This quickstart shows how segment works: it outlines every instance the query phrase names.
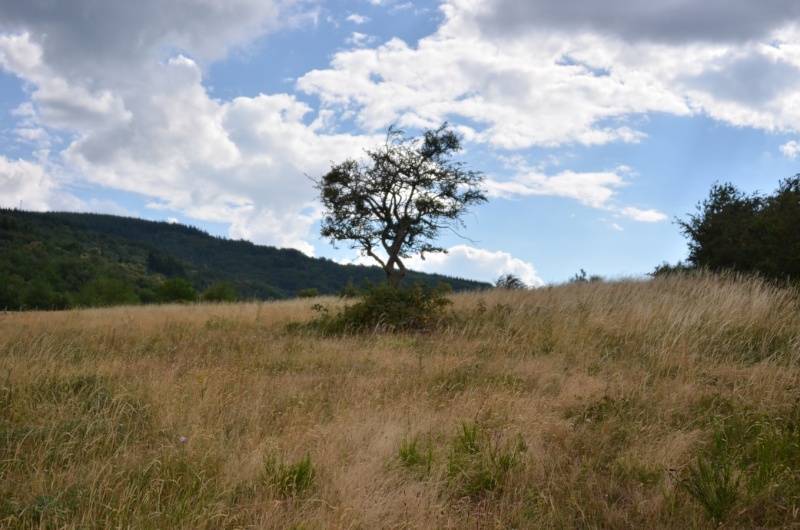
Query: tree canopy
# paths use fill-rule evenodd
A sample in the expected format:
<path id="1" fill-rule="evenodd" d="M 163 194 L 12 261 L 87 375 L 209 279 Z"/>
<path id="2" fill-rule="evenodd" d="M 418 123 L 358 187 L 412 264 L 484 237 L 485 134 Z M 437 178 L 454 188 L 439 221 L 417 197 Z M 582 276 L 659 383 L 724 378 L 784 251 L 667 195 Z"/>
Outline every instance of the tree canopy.
<path id="1" fill-rule="evenodd" d="M 365 152 L 367 158 L 360 160 L 349 159 L 336 165 L 315 184 L 326 212 L 322 222 L 321 234 L 333 242 L 350 241 L 350 247 L 359 249 L 379 263 L 386 274 L 389 285 L 397 286 L 407 272 L 403 260 L 418 252 L 423 259 L 426 253 L 447 252 L 435 243 L 442 231 L 465 226 L 462 219 L 472 206 L 486 201 L 485 191 L 480 187 L 484 179 L 483 173 L 466 169 L 463 163 L 451 159 L 461 148 L 461 139 L 446 123 L 437 129 L 424 131 L 422 138 L 407 138 L 402 130 L 389 127 L 384 144 Z"/>
<path id="2" fill-rule="evenodd" d="M 495 287 L 505 289 L 514 290 L 527 289 L 527 284 L 519 277 L 512 273 L 507 273 L 498 277 L 495 283 Z"/>
<path id="3" fill-rule="evenodd" d="M 697 205 L 697 212 L 686 220 L 677 220 L 682 232 L 689 240 L 689 251 L 688 262 L 694 267 L 705 267 L 711 270 L 729 269 L 746 272 L 757 272 L 769 277 L 800 279 L 800 174 L 782 181 L 773 195 L 747 195 L 730 183 L 714 184 L 707 199 Z"/>

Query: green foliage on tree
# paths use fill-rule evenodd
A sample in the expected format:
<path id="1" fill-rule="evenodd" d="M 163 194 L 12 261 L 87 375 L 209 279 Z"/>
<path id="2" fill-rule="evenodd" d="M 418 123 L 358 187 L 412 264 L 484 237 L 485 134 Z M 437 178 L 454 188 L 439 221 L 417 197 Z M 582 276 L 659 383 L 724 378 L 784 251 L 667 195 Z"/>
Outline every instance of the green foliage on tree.
<path id="1" fill-rule="evenodd" d="M 160 302 L 155 290 L 166 278 L 187 280 L 197 291 L 209 293 L 204 299 L 211 301 L 231 301 L 235 299 L 283 299 L 295 296 L 297 291 L 311 285 L 317 286 L 320 294 L 339 294 L 349 279 L 377 281 L 384 276 L 380 268 L 338 264 L 330 260 L 310 258 L 295 250 L 254 245 L 249 242 L 213 237 L 198 229 L 181 225 L 106 215 L 59 212 L 42 213 L 0 209 L 0 310 L 39 309 L 60 309 Z M 481 283 L 411 272 L 408 278 L 434 284 L 445 279 L 459 289 L 480 288 Z"/>
<path id="2" fill-rule="evenodd" d="M 22 295 L 25 285 L 25 281 L 21 276 L 14 274 L 10 274 L 6 272 L 0 272 L 0 309 L 7 310 L 16 310 L 22 307 Z"/>
<path id="3" fill-rule="evenodd" d="M 235 287 L 229 282 L 217 282 L 205 290 L 200 297 L 202 301 L 209 302 L 235 302 L 238 298 L 238 297 Z"/>
<path id="4" fill-rule="evenodd" d="M 34 310 L 50 310 L 54 304 L 54 292 L 50 284 L 39 277 L 27 284 L 22 294 L 21 300 L 24 308 Z"/>
<path id="5" fill-rule="evenodd" d="M 390 286 L 396 287 L 408 272 L 403 260 L 418 252 L 423 259 L 426 253 L 447 252 L 434 243 L 442 231 L 463 226 L 462 218 L 472 206 L 486 201 L 485 192 L 480 187 L 484 179 L 483 173 L 466 169 L 463 164 L 451 159 L 461 148 L 460 138 L 444 123 L 438 130 L 425 130 L 421 138 L 406 138 L 403 131 L 390 127 L 384 144 L 366 151 L 366 161 L 350 159 L 336 165 L 315 184 L 326 212 L 322 222 L 321 234 L 333 243 L 348 241 L 351 248 L 358 249 L 381 265 Z"/>
<path id="6" fill-rule="evenodd" d="M 339 293 L 339 296 L 343 298 L 353 298 L 357 296 L 360 292 L 358 288 L 354 283 L 352 277 L 348 279 L 347 284 L 343 287 Z"/>
<path id="7" fill-rule="evenodd" d="M 588 276 L 584 269 L 580 269 L 579 273 L 576 273 L 567 283 L 571 283 L 600 282 L 603 281 L 603 277 L 598 275 L 594 275 Z"/>
<path id="8" fill-rule="evenodd" d="M 654 271 L 648 274 L 654 277 L 658 277 L 689 273 L 695 270 L 692 266 L 680 261 L 673 265 L 665 261 L 661 264 L 655 267 Z"/>
<path id="9" fill-rule="evenodd" d="M 708 198 L 698 204 L 696 213 L 685 220 L 676 220 L 682 232 L 689 240 L 689 250 L 688 263 L 697 269 L 701 267 L 716 271 L 727 270 L 758 273 L 769 277 L 800 279 L 800 174 L 782 181 L 773 195 L 747 195 L 729 183 L 713 185 Z"/>
<path id="10" fill-rule="evenodd" d="M 80 305 L 98 307 L 124 305 L 133 305 L 138 304 L 140 300 L 136 293 L 132 284 L 122 279 L 110 278 L 104 278 L 103 277 L 93 279 L 85 284 L 79 296 Z"/>
<path id="11" fill-rule="evenodd" d="M 173 256 L 167 252 L 158 250 L 152 250 L 148 253 L 147 264 L 147 268 L 153 272 L 162 274 L 168 277 L 182 277 L 186 276 L 186 270 L 182 263 Z"/>
<path id="12" fill-rule="evenodd" d="M 155 292 L 158 300 L 165 303 L 182 302 L 190 302 L 196 300 L 197 295 L 191 283 L 187 280 L 181 278 L 167 279 L 157 287 Z"/>
<path id="13" fill-rule="evenodd" d="M 527 289 L 527 284 L 519 277 L 512 273 L 507 273 L 500 276 L 495 282 L 495 287 L 504 289 L 515 290 Z"/>

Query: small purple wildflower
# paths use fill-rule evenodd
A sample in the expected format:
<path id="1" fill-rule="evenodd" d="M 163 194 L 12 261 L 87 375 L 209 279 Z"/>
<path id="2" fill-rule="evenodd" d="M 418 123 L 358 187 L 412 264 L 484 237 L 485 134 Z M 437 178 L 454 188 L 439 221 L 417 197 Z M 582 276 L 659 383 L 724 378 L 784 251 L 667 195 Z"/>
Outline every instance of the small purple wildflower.
<path id="1" fill-rule="evenodd" d="M 187 439 L 186 438 L 185 436 L 181 436 L 179 439 L 179 440 L 181 444 L 185 443 Z"/>

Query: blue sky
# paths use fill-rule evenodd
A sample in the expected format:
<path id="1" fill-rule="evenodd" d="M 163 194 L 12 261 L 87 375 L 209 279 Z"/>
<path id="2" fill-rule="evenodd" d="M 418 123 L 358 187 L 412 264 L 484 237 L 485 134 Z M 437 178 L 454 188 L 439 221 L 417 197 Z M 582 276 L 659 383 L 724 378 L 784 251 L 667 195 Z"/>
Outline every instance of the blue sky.
<path id="1" fill-rule="evenodd" d="M 369 262 L 347 247 L 336 249 L 318 237 L 321 212 L 308 176 L 319 177 L 335 162 L 357 156 L 380 141 L 386 127 L 394 122 L 411 134 L 447 121 L 464 137 L 461 161 L 485 173 L 489 202 L 466 217 L 465 239 L 449 235 L 440 240 L 450 253 L 409 260 L 412 268 L 490 281 L 509 271 L 533 285 L 566 281 L 581 269 L 610 278 L 643 275 L 664 261 L 675 263 L 686 256 L 686 242 L 673 221 L 690 213 L 715 181 L 730 182 L 748 192 L 772 192 L 780 180 L 800 172 L 800 2 L 731 0 L 641 2 L 637 0 L 454 0 L 432 1 L 376 0 L 206 0 L 74 1 L 8 0 L 0 7 L 0 206 L 37 210 L 67 210 L 121 214 L 157 220 L 175 219 L 219 235 L 301 250 L 310 255 Z"/>

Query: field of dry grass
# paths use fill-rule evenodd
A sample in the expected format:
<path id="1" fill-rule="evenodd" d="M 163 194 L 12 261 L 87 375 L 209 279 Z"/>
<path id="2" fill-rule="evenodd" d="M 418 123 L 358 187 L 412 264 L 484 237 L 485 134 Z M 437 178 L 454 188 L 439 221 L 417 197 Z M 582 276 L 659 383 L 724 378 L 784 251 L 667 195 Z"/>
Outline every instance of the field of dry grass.
<path id="1" fill-rule="evenodd" d="M 625 528 L 800 527 L 800 299 L 798 292 L 747 279 L 704 276 L 637 281 L 579 283 L 527 291 L 500 291 L 454 295 L 452 311 L 433 332 L 323 337 L 285 325 L 313 317 L 310 300 L 257 304 L 135 307 L 50 313 L 0 313 L 0 528 Z"/>

